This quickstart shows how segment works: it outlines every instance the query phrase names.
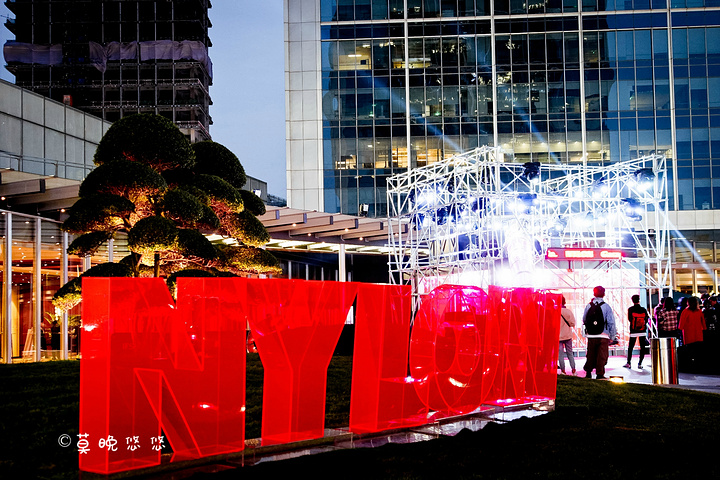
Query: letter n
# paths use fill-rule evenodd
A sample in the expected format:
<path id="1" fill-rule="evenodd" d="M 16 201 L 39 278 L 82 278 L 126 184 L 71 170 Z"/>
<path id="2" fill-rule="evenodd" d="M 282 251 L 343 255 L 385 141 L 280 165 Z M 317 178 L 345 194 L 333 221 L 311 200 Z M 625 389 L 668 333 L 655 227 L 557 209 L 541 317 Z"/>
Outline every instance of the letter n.
<path id="1" fill-rule="evenodd" d="M 172 448 L 174 461 L 242 450 L 244 446 L 245 400 L 245 322 L 239 314 L 238 297 L 231 283 L 224 279 L 182 278 L 178 280 L 178 303 L 174 303 L 163 280 L 155 278 L 84 278 L 83 283 L 83 327 L 81 342 L 80 434 L 88 434 L 89 452 L 80 455 L 80 470 L 105 474 L 158 465 L 162 451 L 154 449 L 153 438 L 164 436 L 165 444 Z M 136 436 L 140 447 L 133 450 L 127 448 Z M 109 436 L 117 442 L 107 446 Z"/>

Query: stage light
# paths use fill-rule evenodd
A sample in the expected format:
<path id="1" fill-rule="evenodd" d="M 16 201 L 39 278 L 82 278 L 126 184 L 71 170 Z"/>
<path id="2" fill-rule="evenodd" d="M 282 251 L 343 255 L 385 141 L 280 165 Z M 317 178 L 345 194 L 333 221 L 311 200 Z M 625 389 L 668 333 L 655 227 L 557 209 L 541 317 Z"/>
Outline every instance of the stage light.
<path id="1" fill-rule="evenodd" d="M 524 165 L 524 170 L 523 175 L 527 180 L 528 182 L 533 183 L 539 183 L 541 179 L 540 176 L 540 162 L 526 162 Z"/>
<path id="2" fill-rule="evenodd" d="M 436 213 L 436 221 L 437 225 L 444 225 L 447 221 L 449 217 L 449 207 L 444 207 L 439 209 L 438 209 Z"/>
<path id="3" fill-rule="evenodd" d="M 586 229 L 590 228 L 595 220 L 595 218 L 592 212 L 588 212 L 585 214 L 580 216 L 578 222 L 581 228 Z"/>
<path id="4" fill-rule="evenodd" d="M 603 225 L 607 224 L 608 220 L 608 214 L 607 210 L 600 210 L 594 214 L 595 219 L 598 223 L 599 225 Z"/>
<path id="5" fill-rule="evenodd" d="M 609 185 L 608 185 L 605 177 L 604 176 L 599 179 L 593 182 L 591 187 L 592 193 L 592 197 L 597 199 L 604 197 L 608 193 L 609 189 Z"/>
<path id="6" fill-rule="evenodd" d="M 421 191 L 417 196 L 417 207 L 426 207 L 435 205 L 438 203 L 439 197 L 436 191 L 432 189 L 428 190 Z"/>
<path id="7" fill-rule="evenodd" d="M 538 205 L 537 194 L 531 193 L 521 193 L 514 199 L 510 200 L 509 205 L 510 210 L 517 214 L 518 213 L 529 213 L 530 207 Z"/>
<path id="8" fill-rule="evenodd" d="M 634 172 L 633 176 L 636 183 L 638 187 L 641 191 L 646 191 L 653 187 L 654 185 L 655 174 L 651 168 L 644 168 L 638 170 Z"/>
<path id="9" fill-rule="evenodd" d="M 567 220 L 563 218 L 557 218 L 553 221 L 552 221 L 548 229 L 548 234 L 555 236 L 559 236 L 563 234 L 567 226 Z"/>
<path id="10" fill-rule="evenodd" d="M 632 220 L 639 221 L 642 219 L 643 208 L 637 200 L 633 198 L 624 198 L 620 201 L 625 202 L 625 204 L 623 209 L 626 216 L 627 217 Z"/>

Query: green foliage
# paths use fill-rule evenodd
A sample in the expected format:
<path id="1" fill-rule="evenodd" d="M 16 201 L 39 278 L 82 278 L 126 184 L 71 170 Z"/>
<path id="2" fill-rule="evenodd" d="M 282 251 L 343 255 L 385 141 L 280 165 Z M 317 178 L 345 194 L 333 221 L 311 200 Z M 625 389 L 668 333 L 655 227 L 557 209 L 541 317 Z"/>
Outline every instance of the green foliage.
<path id="1" fill-rule="evenodd" d="M 112 233 L 100 230 L 93 232 L 87 233 L 75 238 L 68 248 L 67 253 L 71 255 L 76 255 L 82 257 L 94 255 L 101 246 L 112 237 Z"/>
<path id="2" fill-rule="evenodd" d="M 229 234 L 248 246 L 257 247 L 267 244 L 270 240 L 269 234 L 263 224 L 257 218 L 247 211 L 234 215 L 227 223 L 227 229 Z"/>
<path id="3" fill-rule="evenodd" d="M 221 264 L 217 269 L 244 272 L 248 272 L 260 274 L 281 274 L 281 269 L 278 260 L 271 254 L 265 250 L 259 248 L 249 247 L 234 247 L 223 245 L 216 246 L 220 252 Z"/>
<path id="4" fill-rule="evenodd" d="M 79 276 L 73 279 L 60 288 L 55 294 L 52 299 L 53 305 L 59 310 L 66 311 L 74 307 L 81 301 L 82 285 L 82 278 L 87 277 L 128 277 L 134 275 L 132 270 L 127 264 L 110 262 L 97 265 L 91 268 Z"/>
<path id="5" fill-rule="evenodd" d="M 79 190 L 79 197 L 85 197 L 101 193 L 119 195 L 127 198 L 131 198 L 141 195 L 149 196 L 159 194 L 167 188 L 167 184 L 165 180 L 159 173 L 149 166 L 142 163 L 122 159 L 114 162 L 101 165 L 91 171 L 82 183 Z"/>
<path id="6" fill-rule="evenodd" d="M 194 182 L 194 186 L 205 192 L 208 196 L 210 205 L 214 208 L 236 213 L 242 212 L 244 207 L 242 197 L 239 191 L 226 181 L 219 177 L 211 175 L 201 174 L 196 176 Z"/>
<path id="7" fill-rule="evenodd" d="M 212 208 L 206 205 L 203 205 L 203 213 L 201 217 L 196 224 L 197 228 L 204 229 L 210 231 L 218 231 L 221 227 L 221 223 L 219 218 Z"/>
<path id="8" fill-rule="evenodd" d="M 239 190 L 243 200 L 245 210 L 257 216 L 264 215 L 266 212 L 266 208 L 264 203 L 260 197 L 259 197 L 253 192 L 246 190 Z"/>
<path id="9" fill-rule="evenodd" d="M 178 270 L 190 268 L 226 270 L 228 275 L 245 272 L 279 272 L 276 260 L 267 252 L 240 248 L 229 263 L 223 260 L 214 246 L 201 233 L 214 233 L 233 237 L 247 247 L 261 246 L 269 240 L 269 234 L 255 216 L 265 212 L 265 206 L 259 198 L 250 192 L 238 190 L 247 182 L 245 172 L 237 157 L 225 147 L 213 142 L 203 142 L 191 146 L 176 126 L 168 120 L 156 115 L 143 114 L 124 117 L 112 125 L 99 144 L 94 160 L 97 166 L 80 186 L 80 198 L 72 208 L 62 229 L 79 235 L 69 249 L 70 253 L 84 256 L 93 254 L 117 230 L 128 234 L 128 247 L 133 254 L 121 261 L 127 274 L 135 276 L 169 275 Z M 56 303 L 66 310 L 80 301 L 80 281 L 73 280 L 60 290 Z"/>
<path id="10" fill-rule="evenodd" d="M 235 154 L 221 144 L 210 141 L 206 141 L 193 144 L 192 147 L 196 156 L 196 164 L 194 169 L 195 173 L 212 175 L 220 177 L 224 179 L 237 189 L 241 189 L 245 184 L 247 180 L 245 172 L 242 165 Z"/>
<path id="11" fill-rule="evenodd" d="M 195 269 L 185 269 L 173 273 L 169 275 L 166 281 L 168 287 L 173 298 L 177 299 L 177 278 L 182 277 L 216 277 L 213 273 L 203 270 Z"/>
<path id="12" fill-rule="evenodd" d="M 161 207 L 167 217 L 183 225 L 191 225 L 203 218 L 204 206 L 198 198 L 184 189 L 174 188 L 167 191 L 162 199 Z"/>
<path id="13" fill-rule="evenodd" d="M 143 163 L 160 172 L 167 170 L 179 168 L 192 168 L 195 163 L 195 154 L 188 141 L 176 125 L 162 116 L 150 114 L 137 114 L 124 117 L 113 123 L 101 140 L 94 156 L 94 162 L 97 166 L 121 160 L 127 160 Z"/>
<path id="14" fill-rule="evenodd" d="M 69 310 L 78 304 L 79 304 L 82 299 L 81 277 L 77 277 L 67 282 L 67 283 L 57 290 L 52 299 L 52 303 L 57 310 L 64 311 Z"/>
<path id="15" fill-rule="evenodd" d="M 109 194 L 97 194 L 79 199 L 70 210 L 69 218 L 63 223 L 62 229 L 71 233 L 84 233 L 97 230 L 112 231 L 121 228 L 124 224 L 123 220 L 135 211 L 135 205 L 129 200 L 120 196 Z"/>
<path id="16" fill-rule="evenodd" d="M 190 257 L 198 257 L 207 260 L 213 260 L 217 258 L 218 253 L 214 246 L 206 237 L 196 230 L 188 229 L 179 229 L 177 239 L 177 249 L 183 256 Z"/>
<path id="17" fill-rule="evenodd" d="M 157 252 L 172 250 L 177 246 L 178 230 L 172 221 L 166 218 L 158 216 L 152 216 L 139 220 L 132 229 L 128 232 L 128 248 L 133 252 L 143 255 L 153 254 Z"/>

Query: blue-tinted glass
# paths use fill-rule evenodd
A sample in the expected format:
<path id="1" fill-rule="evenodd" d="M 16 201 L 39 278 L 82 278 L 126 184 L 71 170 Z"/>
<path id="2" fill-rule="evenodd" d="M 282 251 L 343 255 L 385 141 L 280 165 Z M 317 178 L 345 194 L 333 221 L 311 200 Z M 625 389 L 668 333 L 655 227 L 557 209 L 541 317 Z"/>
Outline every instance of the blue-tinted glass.
<path id="1" fill-rule="evenodd" d="M 720 77 L 709 77 L 708 80 L 708 104 L 710 108 L 716 108 L 720 107 Z"/>
<path id="2" fill-rule="evenodd" d="M 684 59 L 688 58 L 687 33 L 687 29 L 673 29 L 672 35 L 673 49 L 673 55 L 674 59 Z"/>
<path id="3" fill-rule="evenodd" d="M 652 26 L 652 22 L 653 18 L 651 14 L 636 14 L 633 16 L 634 28 L 648 28 Z M 635 9 L 643 9 L 641 10 L 649 9 L 649 0 L 635 0 Z M 642 5 L 638 7 L 638 3 Z"/>
<path id="4" fill-rule="evenodd" d="M 633 40 L 633 31 L 619 31 L 617 34 L 617 58 L 619 63 L 622 67 L 624 61 L 627 66 L 631 66 L 634 59 Z"/>
<path id="5" fill-rule="evenodd" d="M 649 60 L 652 58 L 651 39 L 651 30 L 635 30 L 635 58 L 638 60 Z"/>
<path id="6" fill-rule="evenodd" d="M 337 10 L 337 0 L 322 0 L 320 5 L 321 9 L 321 21 L 330 21 L 337 20 L 336 16 Z"/>
<path id="7" fill-rule="evenodd" d="M 389 0 L 389 14 L 390 18 L 404 18 L 404 0 Z M 408 0 L 408 16 L 410 16 L 410 10 L 409 5 L 410 7 L 411 0 Z"/>
<path id="8" fill-rule="evenodd" d="M 704 128 L 708 127 L 708 117 L 704 115 L 700 115 L 696 116 L 693 116 L 691 122 L 693 128 Z"/>
<path id="9" fill-rule="evenodd" d="M 388 7 L 389 5 L 388 0 L 372 0 L 372 19 L 388 19 Z"/>
<path id="10" fill-rule="evenodd" d="M 526 13 L 526 5 L 524 1 L 522 0 L 510 0 L 510 13 L 515 14 L 521 14 Z"/>
<path id="11" fill-rule="evenodd" d="M 371 0 L 355 0 L 355 20 L 367 20 L 371 19 Z"/>
<path id="12" fill-rule="evenodd" d="M 424 18 L 432 18 L 440 16 L 440 0 L 423 0 L 424 8 L 424 15 L 423 13 Z"/>
<path id="13" fill-rule="evenodd" d="M 628 131 L 635 130 L 636 128 L 636 120 L 634 119 L 621 119 L 620 122 L 620 127 L 621 131 Z"/>
<path id="14" fill-rule="evenodd" d="M 614 24 L 610 24 L 610 28 L 624 29 L 633 28 L 634 23 L 633 14 L 619 14 L 614 16 Z M 622 2 L 622 0 L 618 0 L 618 2 Z"/>
<path id="15" fill-rule="evenodd" d="M 577 12 L 578 10 L 578 0 L 563 0 L 563 10 L 566 12 Z"/>
<path id="16" fill-rule="evenodd" d="M 458 17 L 458 11 L 457 0 L 441 0 L 441 16 L 446 17 Z"/>
<path id="17" fill-rule="evenodd" d="M 652 0 L 652 8 L 655 9 L 665 9 L 667 6 L 667 1 L 665 0 Z"/>
<path id="18" fill-rule="evenodd" d="M 458 16 L 475 16 L 475 7 L 474 0 L 458 0 Z"/>
<path id="19" fill-rule="evenodd" d="M 711 199 L 711 191 L 709 187 L 709 182 L 697 182 L 696 180 L 695 185 L 695 209 L 710 209 Z M 709 178 L 709 170 L 708 172 L 707 178 Z M 707 185 L 702 184 L 707 183 Z"/>
<path id="20" fill-rule="evenodd" d="M 709 158 L 710 154 L 710 143 L 707 141 L 693 141 L 693 154 L 694 158 L 702 159 L 703 158 Z"/>
<path id="21" fill-rule="evenodd" d="M 607 119 L 603 120 L 603 125 L 609 130 L 614 131 L 618 131 L 618 120 L 616 119 Z"/>
<path id="22" fill-rule="evenodd" d="M 510 9 L 509 8 L 509 0 L 491 0 L 494 1 L 494 13 L 496 14 L 505 15 L 509 14 Z"/>
<path id="23" fill-rule="evenodd" d="M 705 55 L 706 50 L 705 45 L 705 29 L 700 28 L 698 29 L 688 29 L 688 49 L 690 64 L 695 64 L 696 65 L 705 63 Z"/>
<path id="24" fill-rule="evenodd" d="M 691 96 L 690 101 L 692 109 L 704 109 L 708 108 L 707 91 L 706 79 L 692 79 L 690 87 L 690 94 Z M 693 113 L 701 113 L 696 111 Z"/>
<path id="25" fill-rule="evenodd" d="M 337 20 L 344 21 L 354 20 L 354 7 L 353 0 L 337 0 Z"/>
<path id="26" fill-rule="evenodd" d="M 638 129 L 641 130 L 654 130 L 655 127 L 653 118 L 639 118 L 638 121 Z"/>

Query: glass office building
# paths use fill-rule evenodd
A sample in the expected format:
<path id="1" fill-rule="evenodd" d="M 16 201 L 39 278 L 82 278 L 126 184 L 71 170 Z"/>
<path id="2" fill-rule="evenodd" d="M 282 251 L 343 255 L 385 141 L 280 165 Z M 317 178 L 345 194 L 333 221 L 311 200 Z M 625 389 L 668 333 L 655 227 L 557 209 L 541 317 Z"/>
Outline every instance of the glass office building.
<path id="1" fill-rule="evenodd" d="M 670 205 L 677 228 L 692 240 L 715 242 L 720 206 L 720 0 L 551 0 L 532 2 L 512 0 L 286 0 L 288 199 L 291 207 L 355 214 L 367 204 L 370 216 L 386 216 L 385 184 L 387 176 L 484 145 L 503 146 L 507 161 L 603 164 L 660 152 L 670 159 Z M 706 261 L 715 262 L 715 246 Z M 708 279 L 717 291 L 717 277 Z"/>
<path id="2" fill-rule="evenodd" d="M 501 145 L 514 161 L 609 163 L 659 152 L 671 158 L 676 190 L 671 195 L 673 208 L 687 210 L 720 209 L 720 7 L 720 1 L 676 2 L 669 8 L 665 1 L 606 3 L 566 1 L 529 4 L 511 1 L 420 1 L 331 0 L 319 2 L 316 20 L 320 28 L 321 138 L 323 206 L 328 212 L 358 213 L 358 204 L 371 204 L 371 215 L 385 215 L 384 178 L 399 170 L 420 166 L 481 145 Z"/>

